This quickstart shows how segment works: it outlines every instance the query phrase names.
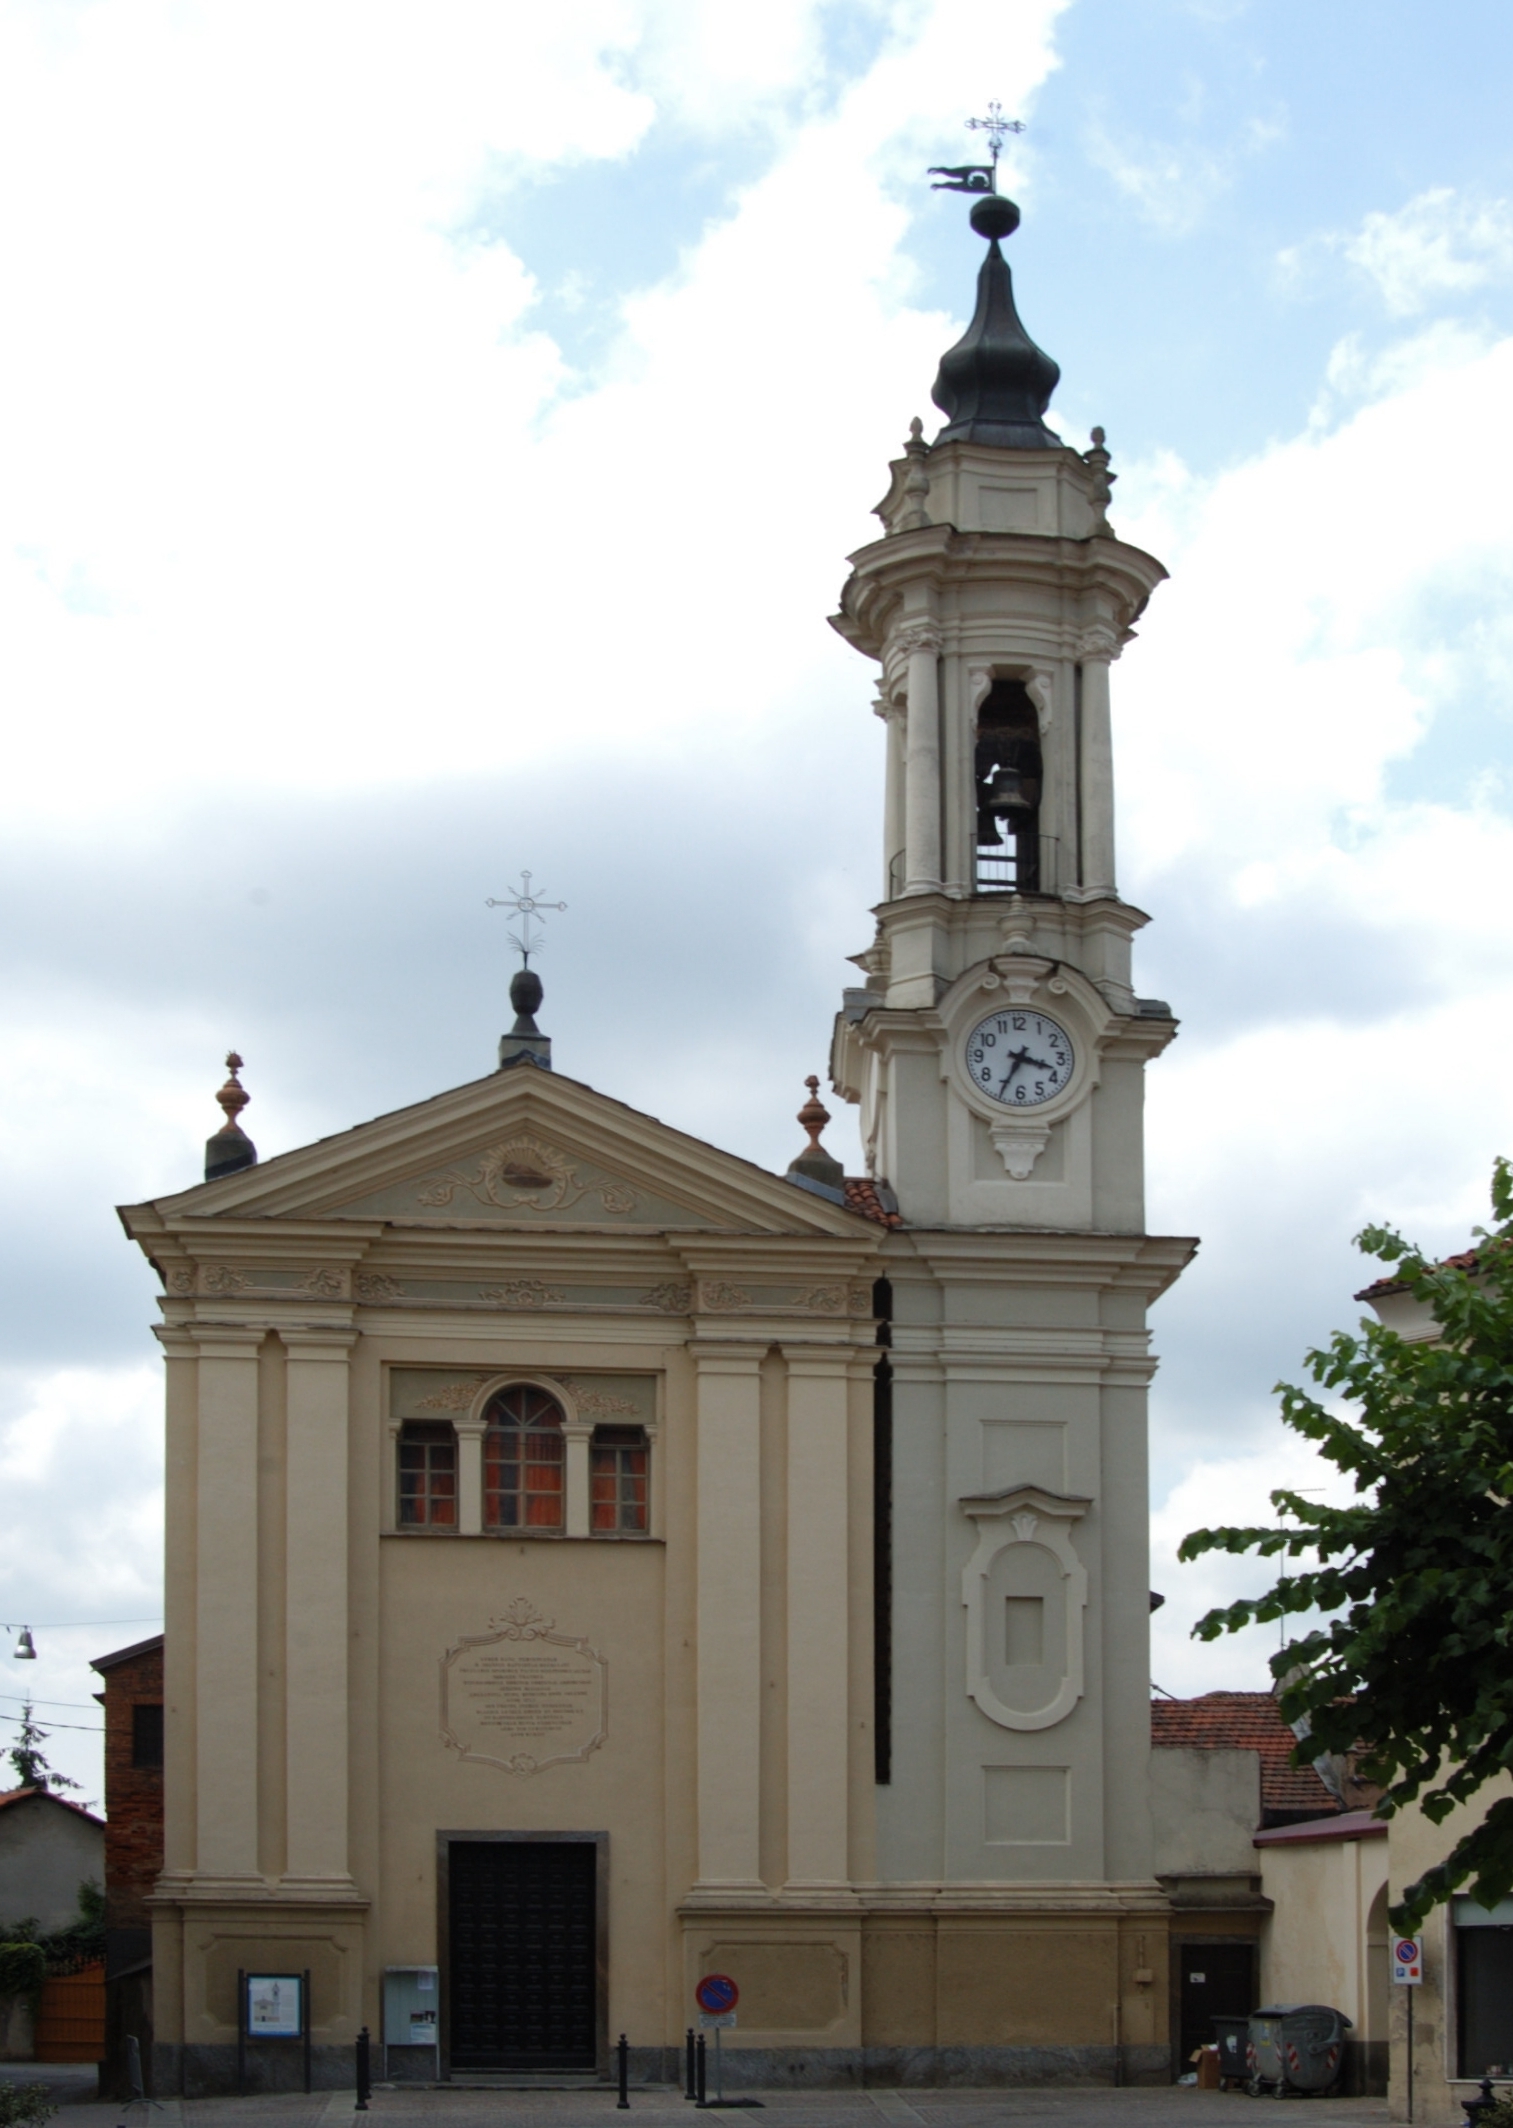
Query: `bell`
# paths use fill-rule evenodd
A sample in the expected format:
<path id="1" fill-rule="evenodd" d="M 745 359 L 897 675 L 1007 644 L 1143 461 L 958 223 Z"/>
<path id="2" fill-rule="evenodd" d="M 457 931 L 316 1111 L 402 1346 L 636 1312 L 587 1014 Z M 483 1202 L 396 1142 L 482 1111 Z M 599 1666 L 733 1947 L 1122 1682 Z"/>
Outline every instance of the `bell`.
<path id="1" fill-rule="evenodd" d="M 995 771 L 988 786 L 985 809 L 1000 815 L 1032 812 L 1036 803 L 1037 781 L 1022 774 L 1016 767 L 1000 766 Z"/>
<path id="2" fill-rule="evenodd" d="M 19 1633 L 17 1646 L 13 1659 L 22 1660 L 36 1660 L 37 1655 L 30 1628 L 22 1625 Z"/>

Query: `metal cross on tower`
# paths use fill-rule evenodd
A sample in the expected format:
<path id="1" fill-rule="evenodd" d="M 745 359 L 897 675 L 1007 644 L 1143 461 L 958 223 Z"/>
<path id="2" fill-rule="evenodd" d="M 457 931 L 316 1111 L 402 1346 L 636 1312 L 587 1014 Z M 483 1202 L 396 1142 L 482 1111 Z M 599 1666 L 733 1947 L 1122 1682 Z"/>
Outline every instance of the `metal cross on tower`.
<path id="1" fill-rule="evenodd" d="M 543 924 L 543 911 L 566 912 L 567 906 L 564 902 L 550 903 L 533 894 L 531 888 L 532 875 L 529 870 L 522 870 L 520 890 L 514 897 L 488 898 L 485 906 L 492 908 L 507 908 L 516 911 L 521 918 L 519 931 L 512 929 L 508 934 L 509 940 L 522 955 L 523 965 L 528 968 L 531 953 L 541 951 L 543 941 L 532 934 L 531 923 Z"/>
<path id="2" fill-rule="evenodd" d="M 931 189 L 947 189 L 972 193 L 997 193 L 997 166 L 1006 138 L 1025 131 L 1024 121 L 1005 118 L 1000 101 L 994 99 L 989 103 L 986 117 L 967 119 L 967 129 L 986 133 L 991 159 L 989 165 L 931 166 L 929 174 L 943 180 Z"/>

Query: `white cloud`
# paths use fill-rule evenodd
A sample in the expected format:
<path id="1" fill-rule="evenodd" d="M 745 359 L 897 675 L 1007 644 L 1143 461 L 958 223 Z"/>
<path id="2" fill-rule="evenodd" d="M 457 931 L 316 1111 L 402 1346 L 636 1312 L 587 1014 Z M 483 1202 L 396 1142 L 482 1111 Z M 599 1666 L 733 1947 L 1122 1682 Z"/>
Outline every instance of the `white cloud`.
<path id="1" fill-rule="evenodd" d="M 1277 263 L 1283 286 L 1304 287 L 1317 282 L 1333 258 L 1342 257 L 1372 284 L 1389 317 L 1408 318 L 1508 279 L 1513 275 L 1513 205 L 1504 199 L 1468 197 L 1451 186 L 1435 186 L 1395 209 L 1370 211 L 1353 231 L 1327 231 L 1281 251 Z"/>

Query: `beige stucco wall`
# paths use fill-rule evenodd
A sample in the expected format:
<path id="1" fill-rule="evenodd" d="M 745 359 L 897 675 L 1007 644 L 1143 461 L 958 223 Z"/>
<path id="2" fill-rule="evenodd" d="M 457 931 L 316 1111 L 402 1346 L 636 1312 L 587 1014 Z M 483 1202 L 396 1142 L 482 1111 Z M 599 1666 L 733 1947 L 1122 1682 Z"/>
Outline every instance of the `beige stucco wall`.
<path id="1" fill-rule="evenodd" d="M 1351 2019 L 1353 2042 L 1381 2042 L 1387 2039 L 1387 1948 L 1386 1927 L 1387 1839 L 1379 1834 L 1363 1838 L 1265 1844 L 1257 1848 L 1264 1894 L 1275 1906 L 1262 1931 L 1261 1988 L 1264 2002 L 1313 2002 L 1331 2005 Z"/>
<path id="2" fill-rule="evenodd" d="M 1422 1928 L 1424 1980 L 1418 1988 L 1391 1987 L 1391 2112 L 1393 2120 L 1407 2120 L 1408 2016 L 1413 2016 L 1413 2116 L 1416 2123 L 1461 2123 L 1461 2099 L 1474 2093 L 1474 2083 L 1458 2075 L 1456 2014 L 1455 1933 L 1448 1906 L 1435 1907 Z M 1447 1854 L 1458 1839 L 1481 1819 L 1492 1802 L 1513 1790 L 1513 1780 L 1490 1783 L 1472 1803 L 1453 1812 L 1442 1824 L 1434 1825 L 1417 1810 L 1401 1812 L 1388 1821 L 1392 1896 Z"/>
<path id="3" fill-rule="evenodd" d="M 1252 1840 L 1261 1815 L 1259 1754 L 1255 1751 L 1160 1747 L 1151 1751 L 1150 1791 L 1155 1871 L 1157 1875 L 1251 1875 L 1257 1867 Z"/>

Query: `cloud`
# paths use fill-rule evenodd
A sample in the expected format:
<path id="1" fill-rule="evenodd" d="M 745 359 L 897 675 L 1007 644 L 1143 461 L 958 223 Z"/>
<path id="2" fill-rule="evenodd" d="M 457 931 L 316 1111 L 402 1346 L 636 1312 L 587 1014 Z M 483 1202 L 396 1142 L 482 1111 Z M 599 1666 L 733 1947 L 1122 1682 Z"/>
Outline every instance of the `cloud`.
<path id="1" fill-rule="evenodd" d="M 1508 280 L 1513 273 L 1513 205 L 1504 199 L 1469 196 L 1449 186 L 1433 186 L 1396 209 L 1370 211 L 1353 231 L 1323 232 L 1279 253 L 1278 268 L 1283 285 L 1301 290 L 1318 284 L 1333 258 L 1343 258 L 1371 284 L 1389 316 L 1403 319 Z"/>

